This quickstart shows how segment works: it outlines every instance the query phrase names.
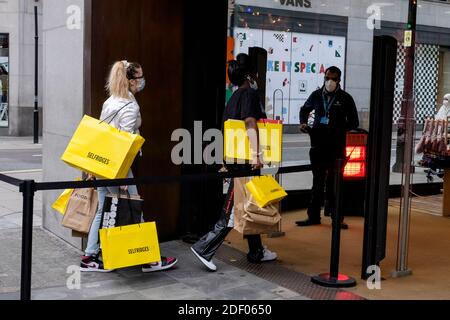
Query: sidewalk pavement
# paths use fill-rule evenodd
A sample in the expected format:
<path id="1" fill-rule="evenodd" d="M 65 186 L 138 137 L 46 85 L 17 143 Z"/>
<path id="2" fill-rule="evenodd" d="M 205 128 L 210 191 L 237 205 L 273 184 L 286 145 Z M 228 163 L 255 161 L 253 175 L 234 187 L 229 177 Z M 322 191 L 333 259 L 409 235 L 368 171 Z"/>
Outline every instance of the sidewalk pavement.
<path id="1" fill-rule="evenodd" d="M 33 137 L 13 137 L 1 136 L 0 139 L 0 150 L 20 150 L 37 149 L 41 149 L 42 147 L 42 137 L 39 137 L 39 143 L 34 145 L 33 141 Z"/>
<path id="2" fill-rule="evenodd" d="M 34 206 L 33 254 L 32 275 L 32 299 L 39 300 L 142 300 L 285 300 L 308 300 L 305 296 L 274 283 L 258 277 L 250 273 L 219 260 L 215 261 L 219 271 L 213 273 L 208 271 L 204 267 L 191 252 L 188 245 L 180 241 L 174 241 L 160 244 L 162 255 L 178 257 L 179 262 L 172 270 L 146 274 L 142 273 L 139 267 L 126 268 L 110 273 L 79 273 L 79 263 L 82 252 L 42 228 L 42 193 L 37 191 Z M 0 182 L 0 256 L 4 258 L 0 259 L 0 300 L 16 300 L 20 298 L 22 215 L 22 196 L 17 187 Z M 0 148 L 11 149 L 38 147 L 21 138 L 1 138 Z M 42 181 L 42 171 L 30 170 L 32 171 L 11 174 L 14 178 Z M 75 287 L 79 280 L 80 285 L 79 289 Z"/>

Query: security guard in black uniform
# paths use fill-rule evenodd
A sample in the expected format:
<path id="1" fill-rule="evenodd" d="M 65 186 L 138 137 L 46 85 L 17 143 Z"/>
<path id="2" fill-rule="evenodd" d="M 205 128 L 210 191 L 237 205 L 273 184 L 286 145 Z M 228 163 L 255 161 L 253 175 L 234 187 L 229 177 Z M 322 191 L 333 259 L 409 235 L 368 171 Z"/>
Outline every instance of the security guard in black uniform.
<path id="1" fill-rule="evenodd" d="M 324 203 L 324 190 L 326 187 L 326 194 L 325 209 L 326 213 L 332 213 L 334 209 L 335 197 L 333 188 L 334 186 L 334 174 L 337 159 L 345 159 L 346 153 L 345 149 L 346 143 L 346 135 L 348 131 L 358 128 L 359 124 L 358 115 L 354 100 L 351 95 L 340 88 L 341 70 L 334 66 L 327 69 L 325 73 L 325 82 L 323 87 L 313 92 L 300 111 L 300 130 L 305 133 L 309 133 L 311 142 L 310 159 L 312 167 L 313 179 L 312 196 L 308 210 L 308 219 L 295 222 L 299 226 L 304 226 L 317 225 L 321 223 L 321 208 Z M 315 112 L 315 118 L 312 128 L 308 127 L 308 118 L 313 109 Z M 348 227 L 341 218 L 341 228 L 347 229 Z"/>

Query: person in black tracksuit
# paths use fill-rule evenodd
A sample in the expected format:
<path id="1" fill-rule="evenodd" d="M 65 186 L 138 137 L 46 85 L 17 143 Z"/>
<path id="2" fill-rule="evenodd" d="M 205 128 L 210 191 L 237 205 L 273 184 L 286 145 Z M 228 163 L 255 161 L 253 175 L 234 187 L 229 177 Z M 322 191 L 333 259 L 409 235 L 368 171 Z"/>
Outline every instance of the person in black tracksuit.
<path id="1" fill-rule="evenodd" d="M 311 200 L 308 209 L 308 219 L 295 222 L 299 226 L 307 226 L 321 224 L 321 208 L 324 203 L 326 213 L 333 213 L 335 200 L 334 193 L 334 176 L 336 161 L 338 159 L 345 159 L 346 155 L 345 147 L 346 145 L 346 135 L 348 131 L 358 128 L 359 124 L 358 115 L 354 100 L 351 95 L 340 88 L 341 72 L 339 68 L 333 66 L 327 69 L 325 75 L 325 83 L 323 87 L 313 92 L 300 111 L 300 131 L 309 133 L 311 142 L 310 157 L 313 175 L 313 183 Z M 315 116 L 312 128 L 308 126 L 308 118 L 313 109 L 315 112 Z M 341 218 L 341 227 L 345 229 L 348 228 Z M 324 189 L 325 189 L 326 201 L 324 201 Z"/>
<path id="2" fill-rule="evenodd" d="M 248 135 L 253 150 L 257 150 L 253 157 L 252 163 L 244 164 L 227 164 L 225 168 L 229 171 L 239 171 L 255 169 L 259 169 L 263 167 L 261 159 L 262 153 L 258 151 L 259 148 L 257 134 L 258 130 L 256 121 L 266 117 L 257 90 L 256 73 L 251 69 L 250 57 L 246 54 L 239 54 L 235 60 L 229 62 L 228 72 L 230 80 L 234 85 L 239 87 L 233 94 L 226 106 L 223 117 L 223 123 L 230 119 L 240 120 L 245 121 Z M 233 218 L 234 190 L 233 179 L 231 179 L 225 202 L 219 220 L 214 227 L 214 229 L 205 235 L 190 248 L 194 254 L 209 270 L 214 271 L 217 269 L 212 260 L 217 250 L 222 244 L 229 233 L 233 228 Z M 261 236 L 258 234 L 245 236 L 248 242 L 249 250 L 247 257 L 249 262 L 256 263 L 275 260 L 277 257 L 276 253 L 272 252 L 262 245 Z M 253 139 L 250 130 L 251 128 L 255 134 Z"/>

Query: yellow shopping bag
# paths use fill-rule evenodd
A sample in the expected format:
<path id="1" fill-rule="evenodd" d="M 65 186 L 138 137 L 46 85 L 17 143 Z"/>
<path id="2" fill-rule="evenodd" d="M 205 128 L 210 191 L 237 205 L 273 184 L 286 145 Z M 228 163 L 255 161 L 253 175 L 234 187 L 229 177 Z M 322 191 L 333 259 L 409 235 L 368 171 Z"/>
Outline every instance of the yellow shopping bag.
<path id="1" fill-rule="evenodd" d="M 137 154 L 145 141 L 141 136 L 127 132 L 121 131 L 108 124 L 88 116 L 84 116 L 65 151 L 61 159 L 71 166 L 91 174 L 97 177 L 109 179 L 126 178 L 128 172 Z"/>
<path id="2" fill-rule="evenodd" d="M 58 212 L 63 215 L 65 214 L 68 203 L 71 195 L 73 191 L 73 189 L 66 189 L 58 198 L 52 205 L 52 208 Z"/>
<path id="3" fill-rule="evenodd" d="M 100 229 L 100 244 L 101 244 L 104 268 L 109 270 L 156 262 L 161 260 L 161 258 L 155 221 L 149 223 L 145 223 L 125 226 L 105 229 Z"/>
<path id="4" fill-rule="evenodd" d="M 224 158 L 226 162 L 233 162 L 236 160 L 252 160 L 251 156 L 253 152 L 250 145 L 244 121 L 238 120 L 229 120 L 224 123 Z M 282 142 L 283 128 L 282 121 L 263 119 L 258 121 L 259 136 L 260 146 L 263 153 L 263 158 L 264 162 L 273 162 L 280 163 L 282 160 Z"/>
<path id="5" fill-rule="evenodd" d="M 269 175 L 269 176 L 254 177 L 253 179 L 246 184 L 247 189 L 250 191 L 259 207 L 263 208 L 269 205 L 279 202 L 287 196 L 286 192 L 273 177 Z"/>
<path id="6" fill-rule="evenodd" d="M 66 189 L 58 198 L 52 205 L 52 208 L 61 214 L 64 215 L 66 211 L 68 203 L 74 189 Z M 82 179 L 78 178 L 74 181 L 79 181 Z"/>

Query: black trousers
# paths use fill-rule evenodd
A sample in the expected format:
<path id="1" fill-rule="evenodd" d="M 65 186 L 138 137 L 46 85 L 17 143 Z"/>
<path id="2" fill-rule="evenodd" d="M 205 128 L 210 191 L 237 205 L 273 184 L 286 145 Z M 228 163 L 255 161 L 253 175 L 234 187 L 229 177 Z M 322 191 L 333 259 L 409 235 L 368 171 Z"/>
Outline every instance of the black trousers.
<path id="1" fill-rule="evenodd" d="M 310 158 L 313 176 L 313 182 L 311 199 L 307 213 L 310 220 L 317 221 L 321 221 L 321 207 L 324 206 L 327 213 L 334 217 L 335 209 L 335 180 L 336 160 L 339 158 L 344 158 L 344 153 L 345 147 L 339 147 L 338 140 L 337 142 L 326 128 L 319 128 L 311 131 L 311 142 L 312 146 L 310 152 Z M 343 216 L 340 221 L 344 221 Z"/>
<path id="2" fill-rule="evenodd" d="M 219 219 L 212 230 L 193 245 L 193 249 L 207 261 L 211 261 L 217 251 L 224 241 L 226 237 L 233 228 L 228 227 L 230 218 L 234 203 L 234 182 L 232 178 L 229 187 L 223 208 Z M 263 255 L 263 249 L 261 237 L 258 233 L 258 235 L 249 235 L 244 237 L 248 240 L 249 252 L 247 257 L 250 262 L 259 262 Z"/>

